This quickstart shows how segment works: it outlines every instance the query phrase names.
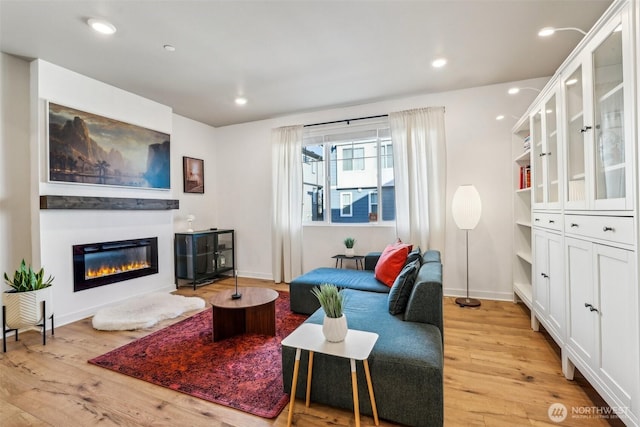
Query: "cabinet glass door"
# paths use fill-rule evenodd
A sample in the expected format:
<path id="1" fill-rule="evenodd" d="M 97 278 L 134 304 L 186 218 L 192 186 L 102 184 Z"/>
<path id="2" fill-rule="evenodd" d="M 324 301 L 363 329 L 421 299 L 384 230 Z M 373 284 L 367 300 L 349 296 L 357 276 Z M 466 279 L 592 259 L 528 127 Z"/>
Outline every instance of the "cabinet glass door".
<path id="1" fill-rule="evenodd" d="M 544 160 L 547 164 L 547 175 L 546 190 L 547 194 L 546 201 L 549 204 L 556 204 L 559 200 L 558 145 L 557 107 L 556 96 L 554 95 L 545 104 L 544 110 L 545 120 L 544 125 L 545 131 Z"/>
<path id="2" fill-rule="evenodd" d="M 215 264 L 214 260 L 215 256 L 214 251 L 214 236 L 210 234 L 202 234 L 198 235 L 194 235 L 194 246 L 193 251 L 195 255 L 195 276 L 196 280 L 200 276 L 212 273 L 215 268 Z"/>
<path id="3" fill-rule="evenodd" d="M 582 65 L 564 81 L 566 109 L 567 129 L 566 147 L 567 183 L 566 189 L 567 193 L 566 198 L 568 207 L 580 207 L 584 208 L 586 198 L 585 191 L 586 187 L 585 182 L 585 131 L 583 103 L 583 80 Z"/>
<path id="4" fill-rule="evenodd" d="M 543 185 L 543 155 L 542 119 L 540 111 L 532 116 L 531 121 L 531 131 L 533 162 L 533 187 L 533 198 L 534 204 L 541 204 L 544 202 Z"/>
<path id="5" fill-rule="evenodd" d="M 595 134 L 595 200 L 626 198 L 626 172 L 624 122 L 624 100 L 622 46 L 622 32 L 617 27 L 593 52 L 593 79 Z"/>
<path id="6" fill-rule="evenodd" d="M 216 269 L 220 271 L 232 270 L 235 264 L 234 259 L 233 236 L 233 232 L 225 232 L 217 234 L 217 265 Z"/>

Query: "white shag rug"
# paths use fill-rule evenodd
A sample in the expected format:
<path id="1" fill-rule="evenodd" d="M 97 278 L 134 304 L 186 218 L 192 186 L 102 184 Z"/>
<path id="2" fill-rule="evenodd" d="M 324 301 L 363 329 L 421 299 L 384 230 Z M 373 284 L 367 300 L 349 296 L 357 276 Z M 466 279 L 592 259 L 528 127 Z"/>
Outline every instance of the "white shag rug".
<path id="1" fill-rule="evenodd" d="M 187 311 L 205 308 L 205 301 L 198 297 L 187 297 L 165 293 L 151 293 L 134 298 L 117 305 L 100 309 L 93 317 L 92 324 L 95 329 L 108 331 L 113 330 L 131 330 L 150 327 L 162 320 L 174 318 Z"/>

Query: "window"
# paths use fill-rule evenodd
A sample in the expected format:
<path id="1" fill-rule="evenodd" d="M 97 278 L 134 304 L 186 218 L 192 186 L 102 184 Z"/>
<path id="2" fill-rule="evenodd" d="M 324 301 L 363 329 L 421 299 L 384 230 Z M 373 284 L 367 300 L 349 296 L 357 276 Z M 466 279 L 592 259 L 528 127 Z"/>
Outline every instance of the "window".
<path id="1" fill-rule="evenodd" d="M 393 160 L 392 147 L 388 122 L 379 120 L 367 124 L 353 123 L 330 127 L 312 127 L 305 129 L 302 158 L 304 187 L 303 202 L 303 222 L 348 223 L 365 223 L 395 220 L 395 191 L 393 173 Z"/>
<path id="2" fill-rule="evenodd" d="M 343 156 L 343 170 L 345 171 L 364 170 L 364 148 L 355 148 L 351 147 L 342 149 Z"/>
<path id="3" fill-rule="evenodd" d="M 373 191 L 369 193 L 369 220 L 370 222 L 375 221 L 377 221 L 378 215 L 378 195 L 377 191 Z"/>
<path id="4" fill-rule="evenodd" d="M 352 192 L 344 192 L 340 194 L 340 216 L 345 217 L 352 217 Z"/>
<path id="5" fill-rule="evenodd" d="M 392 146 L 391 144 L 387 144 L 385 145 L 381 145 L 381 154 L 380 159 L 382 168 L 392 168 L 393 166 L 393 155 Z"/>

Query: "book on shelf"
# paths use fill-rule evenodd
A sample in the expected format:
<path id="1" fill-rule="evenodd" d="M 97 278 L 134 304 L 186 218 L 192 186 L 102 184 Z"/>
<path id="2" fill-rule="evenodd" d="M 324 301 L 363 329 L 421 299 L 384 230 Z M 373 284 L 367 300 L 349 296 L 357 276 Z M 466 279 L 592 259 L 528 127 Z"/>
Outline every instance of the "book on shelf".
<path id="1" fill-rule="evenodd" d="M 526 165 L 528 166 L 521 166 L 520 168 L 519 185 L 519 189 L 525 189 L 530 187 L 531 185 L 531 172 L 530 165 Z"/>

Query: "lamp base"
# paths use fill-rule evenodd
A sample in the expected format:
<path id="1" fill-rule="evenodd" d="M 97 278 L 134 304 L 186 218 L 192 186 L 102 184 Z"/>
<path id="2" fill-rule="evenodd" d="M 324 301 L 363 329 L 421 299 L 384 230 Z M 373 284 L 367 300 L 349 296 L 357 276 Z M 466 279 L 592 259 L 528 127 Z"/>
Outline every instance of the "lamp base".
<path id="1" fill-rule="evenodd" d="M 461 298 L 456 298 L 455 303 L 459 305 L 461 307 L 477 307 L 481 306 L 481 302 L 479 300 L 471 298 L 463 297 L 459 297 Z"/>
<path id="2" fill-rule="evenodd" d="M 232 294 L 231 297 L 233 300 L 238 299 L 240 299 L 242 296 L 242 294 L 235 292 L 237 293 Z"/>

